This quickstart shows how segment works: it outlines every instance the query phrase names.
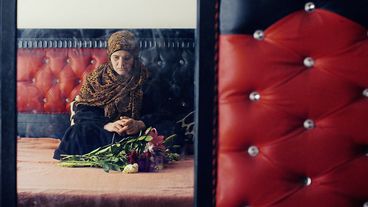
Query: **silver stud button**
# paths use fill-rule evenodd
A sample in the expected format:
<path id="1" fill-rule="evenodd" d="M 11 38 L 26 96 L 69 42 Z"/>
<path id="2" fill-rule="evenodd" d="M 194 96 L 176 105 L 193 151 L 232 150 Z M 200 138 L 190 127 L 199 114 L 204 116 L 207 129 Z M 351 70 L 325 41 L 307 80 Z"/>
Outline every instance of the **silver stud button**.
<path id="1" fill-rule="evenodd" d="M 315 127 L 315 124 L 313 120 L 309 119 L 305 120 L 303 124 L 304 128 L 309 129 L 311 129 Z"/>
<path id="2" fill-rule="evenodd" d="M 264 32 L 261 30 L 256 30 L 253 35 L 254 38 L 258 40 L 263 40 L 265 35 L 264 36 Z"/>
<path id="3" fill-rule="evenodd" d="M 249 95 L 249 98 L 250 100 L 255 102 L 260 100 L 261 96 L 259 93 L 254 91 L 255 92 L 251 92 Z"/>
<path id="4" fill-rule="evenodd" d="M 312 181 L 310 177 L 306 177 L 304 180 L 304 184 L 307 186 L 310 186 L 312 183 Z"/>
<path id="5" fill-rule="evenodd" d="M 364 95 L 362 96 L 368 97 L 368 88 L 366 89 L 364 89 L 362 93 Z"/>
<path id="6" fill-rule="evenodd" d="M 259 149 L 255 146 L 250 146 L 248 149 L 248 154 L 253 157 L 257 156 L 259 153 Z"/>
<path id="7" fill-rule="evenodd" d="M 307 57 L 303 60 L 303 64 L 307 67 L 310 68 L 314 66 L 315 62 L 313 59 L 314 58 L 308 57 Z"/>
<path id="8" fill-rule="evenodd" d="M 314 3 L 313 2 L 309 2 L 305 4 L 304 10 L 307 12 L 313 12 L 315 9 L 316 8 Z"/>

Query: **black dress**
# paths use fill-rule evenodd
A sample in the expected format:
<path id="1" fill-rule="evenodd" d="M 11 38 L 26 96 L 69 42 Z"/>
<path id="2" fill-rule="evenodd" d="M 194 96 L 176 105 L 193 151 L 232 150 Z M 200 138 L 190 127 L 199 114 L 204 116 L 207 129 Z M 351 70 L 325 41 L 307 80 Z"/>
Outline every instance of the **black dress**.
<path id="1" fill-rule="evenodd" d="M 114 136 L 114 141 L 119 141 L 126 136 L 120 136 L 116 133 L 109 132 L 103 128 L 106 123 L 116 121 L 104 116 L 104 107 L 91 106 L 80 104 L 78 104 L 73 111 L 75 111 L 73 118 L 75 124 L 69 127 L 66 131 L 62 139 L 60 144 L 54 153 L 54 159 L 60 159 L 60 154 L 77 155 L 85 154 L 99 147 L 107 145 L 112 143 Z M 163 89 L 152 87 L 152 84 L 148 83 L 143 85 L 143 97 L 141 115 L 138 119 L 144 122 L 146 126 L 155 127 L 161 135 L 169 136 L 175 133 L 178 137 L 175 142 L 175 144 L 184 145 L 181 133 L 176 130 L 178 124 L 176 123 L 182 115 L 173 113 L 177 110 L 171 108 L 173 104 L 161 104 L 162 100 L 166 100 L 162 94 Z M 172 112 L 168 111 L 169 108 Z"/>
<path id="2" fill-rule="evenodd" d="M 122 138 L 118 134 L 114 133 L 108 131 L 103 128 L 105 124 L 112 121 L 108 118 L 104 116 L 104 109 L 100 107 L 83 105 L 80 104 L 76 106 L 76 112 L 73 118 L 75 124 L 69 127 L 66 131 L 62 139 L 60 144 L 56 150 L 55 150 L 53 158 L 56 159 L 60 159 L 60 154 L 69 154 L 78 155 L 85 154 L 99 147 L 112 143 L 114 135 L 114 140 L 118 140 Z"/>

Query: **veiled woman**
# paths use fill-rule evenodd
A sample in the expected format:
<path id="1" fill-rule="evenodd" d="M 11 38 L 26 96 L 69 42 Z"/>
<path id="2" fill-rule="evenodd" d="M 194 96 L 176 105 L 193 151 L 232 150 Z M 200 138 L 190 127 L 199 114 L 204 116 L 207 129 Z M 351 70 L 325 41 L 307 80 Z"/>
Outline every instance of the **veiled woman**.
<path id="1" fill-rule="evenodd" d="M 143 95 L 142 86 L 147 77 L 147 71 L 138 58 L 138 46 L 134 34 L 128 31 L 120 31 L 112 34 L 108 40 L 108 46 L 107 51 L 109 61 L 96 68 L 92 73 L 88 75 L 86 80 L 82 86 L 79 95 L 76 97 L 74 107 L 75 114 L 73 118 L 74 125 L 70 126 L 66 131 L 62 139 L 60 144 L 54 153 L 54 159 L 60 159 L 60 154 L 85 154 L 97 148 L 108 144 L 125 136 L 135 134 L 145 128 L 145 123 L 139 119 Z"/>

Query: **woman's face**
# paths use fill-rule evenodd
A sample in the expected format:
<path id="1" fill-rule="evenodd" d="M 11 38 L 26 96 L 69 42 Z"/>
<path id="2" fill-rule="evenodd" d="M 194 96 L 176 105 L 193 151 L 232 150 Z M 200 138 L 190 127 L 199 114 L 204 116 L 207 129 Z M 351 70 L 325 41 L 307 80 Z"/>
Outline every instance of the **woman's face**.
<path id="1" fill-rule="evenodd" d="M 113 53 L 112 54 L 110 58 L 114 71 L 123 76 L 128 75 L 131 71 L 133 67 L 134 59 L 130 52 L 124 50 L 120 50 Z"/>

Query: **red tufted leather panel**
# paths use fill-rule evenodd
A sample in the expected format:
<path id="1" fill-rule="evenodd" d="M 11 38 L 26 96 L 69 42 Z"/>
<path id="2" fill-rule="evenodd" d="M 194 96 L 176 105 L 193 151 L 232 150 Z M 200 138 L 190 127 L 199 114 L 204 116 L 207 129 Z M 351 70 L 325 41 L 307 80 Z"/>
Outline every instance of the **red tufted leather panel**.
<path id="1" fill-rule="evenodd" d="M 18 112 L 47 113 L 61 113 L 68 112 L 70 103 L 78 93 L 80 89 L 82 81 L 85 79 L 86 75 L 98 65 L 107 61 L 106 49 L 74 48 L 49 48 L 47 49 L 18 49 L 17 60 L 17 106 Z"/>
<path id="2" fill-rule="evenodd" d="M 326 10 L 317 9 L 312 12 L 299 11 L 292 13 L 273 24 L 265 30 L 263 39 L 244 34 L 234 34 L 220 35 L 219 67 L 219 142 L 217 192 L 216 198 L 218 207 L 250 206 L 255 207 L 275 206 L 280 207 L 368 207 L 368 112 L 368 46 L 367 29 L 348 19 Z"/>

